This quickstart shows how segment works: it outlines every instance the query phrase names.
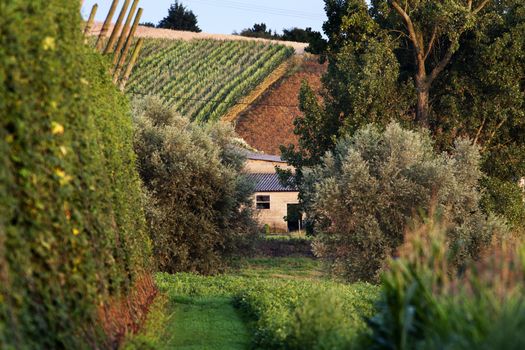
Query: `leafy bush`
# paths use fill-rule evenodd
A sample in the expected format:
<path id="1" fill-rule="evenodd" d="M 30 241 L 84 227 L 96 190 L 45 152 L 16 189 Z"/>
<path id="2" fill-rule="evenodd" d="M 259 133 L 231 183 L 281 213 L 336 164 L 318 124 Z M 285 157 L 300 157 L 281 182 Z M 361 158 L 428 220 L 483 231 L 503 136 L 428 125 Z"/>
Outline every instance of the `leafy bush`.
<path id="1" fill-rule="evenodd" d="M 245 159 L 242 152 L 236 146 L 233 130 L 229 127 L 218 124 L 203 128 L 178 115 L 172 110 L 165 109 L 156 99 L 148 99 L 137 103 L 135 118 L 137 128 L 134 144 L 138 157 L 139 171 L 148 192 L 149 201 L 147 216 L 150 228 L 150 235 L 154 244 L 154 252 L 160 269 L 167 272 L 188 271 L 195 271 L 203 273 L 215 273 L 221 268 L 224 258 L 236 252 L 245 250 L 250 244 L 250 240 L 256 237 L 257 227 L 252 215 L 251 199 L 253 188 L 248 179 L 241 174 Z"/>
<path id="2" fill-rule="evenodd" d="M 314 244 L 315 253 L 332 263 L 335 272 L 351 280 L 375 280 L 387 257 L 392 256 L 403 242 L 406 225 L 420 212 L 427 212 L 431 204 L 435 201 L 451 224 L 447 234 L 455 253 L 454 257 L 458 267 L 468 260 L 477 258 L 479 254 L 491 241 L 495 232 L 504 232 L 507 228 L 494 218 L 487 219 L 479 207 L 481 195 L 478 189 L 478 182 L 482 174 L 479 169 L 479 151 L 467 140 L 458 140 L 452 154 L 436 154 L 433 150 L 433 144 L 428 134 L 405 130 L 393 122 L 383 132 L 373 126 L 367 126 L 351 137 L 347 137 L 338 142 L 336 150 L 327 154 L 320 165 L 306 171 L 302 192 L 306 207 L 320 234 Z"/>
<path id="3" fill-rule="evenodd" d="M 359 305 L 363 309 L 357 308 L 359 312 L 354 314 L 357 305 L 353 305 L 349 308 L 345 303 L 345 298 L 332 291 L 325 293 L 321 293 L 305 300 L 302 306 L 297 309 L 290 327 L 290 334 L 287 340 L 287 348 L 292 349 L 342 349 L 357 348 L 356 335 L 363 331 L 363 327 L 362 318 L 364 317 L 363 310 L 371 311 L 373 306 L 364 305 L 371 300 L 368 294 L 368 290 L 364 290 L 363 296 L 356 293 L 352 298 L 352 304 L 356 303 L 358 298 L 365 297 L 366 302 L 359 300 Z"/>
<path id="4" fill-rule="evenodd" d="M 132 128 L 127 100 L 113 85 L 107 73 L 109 68 L 101 57 L 83 45 L 78 1 L 55 0 L 45 1 L 16 0 L 2 3 L 2 19 L 0 23 L 0 180 L 0 349 L 34 349 L 91 348 L 100 347 L 104 340 L 97 322 L 97 307 L 104 304 L 111 296 L 125 295 L 137 274 L 148 269 L 151 248 L 145 230 L 140 187 L 131 140 Z"/>
<path id="5" fill-rule="evenodd" d="M 453 270 L 453 252 L 447 244 L 447 225 L 440 220 L 432 218 L 408 234 L 407 242 L 400 250 L 400 259 L 390 261 L 390 267 L 383 279 L 382 295 L 378 304 L 378 312 L 369 322 L 372 332 L 370 349 L 522 349 L 525 345 L 525 339 L 522 330 L 525 325 L 524 293 L 524 264 L 522 252 L 507 242 L 498 244 L 490 254 L 486 254 L 479 262 L 470 265 L 459 275 L 449 273 Z"/>

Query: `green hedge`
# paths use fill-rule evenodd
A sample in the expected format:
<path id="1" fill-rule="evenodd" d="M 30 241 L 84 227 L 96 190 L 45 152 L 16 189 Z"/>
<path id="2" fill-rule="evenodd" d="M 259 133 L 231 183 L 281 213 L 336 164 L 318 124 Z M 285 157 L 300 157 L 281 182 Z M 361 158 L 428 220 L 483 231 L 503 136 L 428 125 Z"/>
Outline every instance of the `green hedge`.
<path id="1" fill-rule="evenodd" d="M 116 90 L 107 74 L 108 66 L 101 57 L 82 45 L 79 1 L 59 0 L 1 0 L 0 35 L 0 348 L 12 349 L 41 348 L 91 348 L 104 340 L 96 325 L 96 307 L 105 301 L 108 296 L 125 292 L 136 272 L 148 267 L 150 244 L 144 229 L 142 199 L 132 146 L 132 124 L 126 99 Z"/>

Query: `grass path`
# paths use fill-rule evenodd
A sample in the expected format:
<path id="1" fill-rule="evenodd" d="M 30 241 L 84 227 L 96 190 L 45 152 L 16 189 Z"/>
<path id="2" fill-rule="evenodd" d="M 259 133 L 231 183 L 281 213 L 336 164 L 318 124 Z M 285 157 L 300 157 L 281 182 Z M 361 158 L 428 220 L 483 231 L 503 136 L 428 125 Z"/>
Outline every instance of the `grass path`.
<path id="1" fill-rule="evenodd" d="M 248 349 L 250 342 L 250 334 L 243 321 L 237 311 L 233 306 L 230 298 L 220 297 L 210 297 L 208 298 L 187 298 L 172 301 L 172 315 L 166 329 L 166 336 L 162 349 L 169 349 L 193 350 L 202 349 L 230 349 L 234 350 L 239 349 Z"/>
<path id="2" fill-rule="evenodd" d="M 213 282 L 213 278 L 209 278 L 210 286 L 194 285 L 183 282 L 175 288 L 165 290 L 153 305 L 146 324 L 138 335 L 131 337 L 123 350 L 166 350 L 170 349 L 191 350 L 234 350 L 249 349 L 252 342 L 252 335 L 253 329 L 248 329 L 246 321 L 232 303 L 233 294 L 232 287 L 238 283 L 242 284 L 253 279 L 311 281 L 323 281 L 326 277 L 318 261 L 307 257 L 294 257 L 276 258 L 263 257 L 244 260 L 234 269 L 230 273 L 217 278 L 225 278 L 224 282 Z M 202 277 L 202 282 L 206 284 L 207 278 Z"/>

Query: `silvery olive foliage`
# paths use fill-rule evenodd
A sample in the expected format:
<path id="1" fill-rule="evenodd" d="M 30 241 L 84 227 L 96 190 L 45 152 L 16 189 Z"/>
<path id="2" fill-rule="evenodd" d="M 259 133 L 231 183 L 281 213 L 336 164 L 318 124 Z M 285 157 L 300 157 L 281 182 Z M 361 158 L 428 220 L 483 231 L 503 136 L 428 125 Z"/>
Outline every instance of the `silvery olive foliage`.
<path id="1" fill-rule="evenodd" d="M 406 130 L 396 123 L 390 123 L 384 131 L 373 125 L 365 126 L 351 137 L 342 137 L 333 151 L 326 154 L 320 165 L 306 169 L 302 186 L 303 198 L 309 217 L 318 233 L 314 246 L 316 254 L 330 262 L 335 273 L 351 280 L 376 280 L 387 257 L 395 255 L 397 248 L 403 243 L 406 227 L 417 217 L 425 217 L 432 210 L 439 210 L 450 225 L 446 235 L 454 253 L 453 259 L 458 267 L 470 259 L 475 259 L 492 241 L 494 234 L 503 234 L 506 230 L 504 223 L 495 217 L 486 217 L 480 209 L 479 203 L 481 198 L 478 184 L 482 174 L 479 168 L 480 158 L 478 149 L 467 139 L 457 140 L 453 152 L 439 154 L 434 151 L 432 140 L 428 133 Z"/>
<path id="2" fill-rule="evenodd" d="M 144 184 L 148 199 L 147 216 L 150 234 L 154 245 L 154 255 L 161 270 L 167 272 L 190 271 L 205 273 L 215 273 L 223 267 L 224 259 L 238 251 L 246 251 L 246 247 L 257 234 L 257 226 L 252 215 L 252 203 L 253 185 L 242 174 L 245 158 L 231 127 L 219 124 L 211 124 L 205 127 L 192 123 L 172 110 L 166 109 L 158 99 L 147 99 L 136 103 L 135 114 L 136 129 L 134 145 L 138 158 L 139 172 Z"/>

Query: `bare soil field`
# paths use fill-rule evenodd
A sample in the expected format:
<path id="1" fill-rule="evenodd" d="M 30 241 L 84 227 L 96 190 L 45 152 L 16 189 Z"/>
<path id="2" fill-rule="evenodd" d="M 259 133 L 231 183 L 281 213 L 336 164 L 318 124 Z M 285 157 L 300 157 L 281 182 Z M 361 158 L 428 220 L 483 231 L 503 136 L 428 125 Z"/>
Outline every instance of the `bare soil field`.
<path id="1" fill-rule="evenodd" d="M 300 114 L 298 99 L 301 85 L 304 80 L 316 91 L 320 92 L 322 86 L 321 78 L 326 70 L 326 65 L 319 64 L 317 56 L 305 55 L 300 58 L 295 68 L 272 86 L 249 108 L 240 115 L 236 123 L 236 131 L 250 146 L 268 154 L 280 155 L 279 145 L 297 144 L 297 137 L 293 132 L 294 128 L 293 121 Z"/>
<path id="2" fill-rule="evenodd" d="M 295 42 L 272 40 L 243 37 L 239 35 L 212 34 L 206 33 L 199 33 L 184 31 L 180 31 L 139 26 L 136 32 L 136 37 L 152 38 L 156 38 L 176 40 L 210 39 L 217 40 L 233 40 L 256 41 L 279 44 L 295 48 L 295 54 L 301 55 L 305 53 L 305 49 L 309 44 Z M 101 30 L 102 24 L 101 22 L 95 22 L 91 31 L 91 35 L 99 35 Z M 112 30 L 112 26 L 108 33 L 108 37 Z"/>

